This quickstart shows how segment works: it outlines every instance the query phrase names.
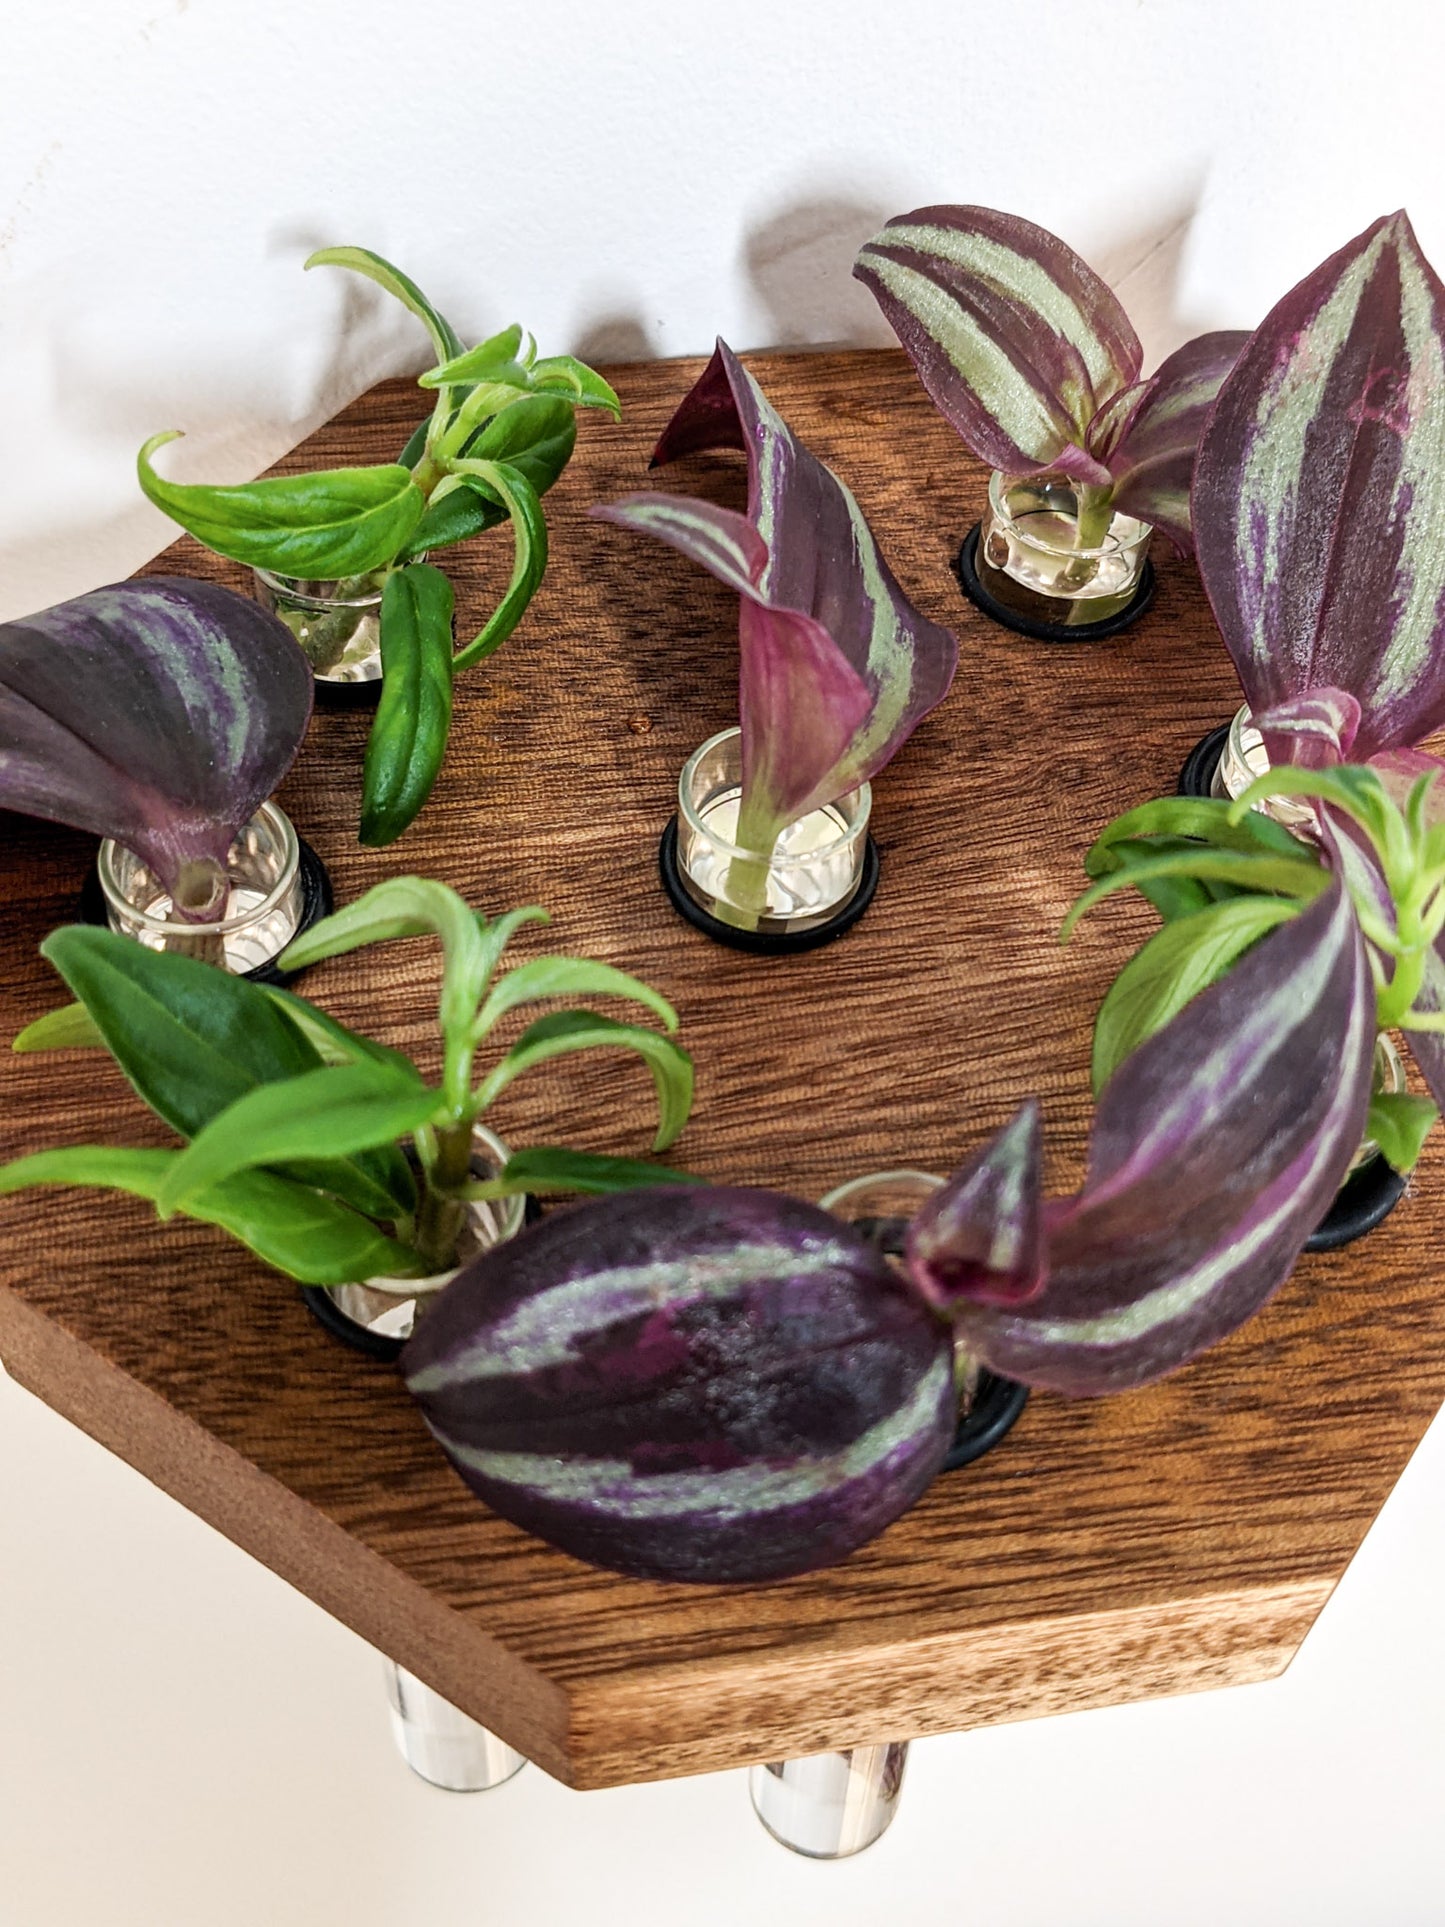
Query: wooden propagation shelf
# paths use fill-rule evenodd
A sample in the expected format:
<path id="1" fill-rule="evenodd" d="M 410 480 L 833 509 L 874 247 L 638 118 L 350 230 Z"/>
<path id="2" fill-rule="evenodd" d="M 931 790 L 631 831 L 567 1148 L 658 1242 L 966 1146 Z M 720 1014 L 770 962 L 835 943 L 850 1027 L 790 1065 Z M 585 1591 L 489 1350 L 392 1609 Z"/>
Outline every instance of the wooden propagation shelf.
<path id="1" fill-rule="evenodd" d="M 1235 1337 L 1163 1385 L 1098 1402 L 1036 1395 L 1005 1445 L 938 1482 L 908 1516 L 840 1568 L 767 1586 L 733 1589 L 644 1584 L 589 1569 L 487 1513 L 449 1468 L 394 1374 L 328 1339 L 290 1286 L 216 1232 L 91 1192 L 36 1191 L 0 1201 L 0 1352 L 14 1378 L 562 1781 L 598 1787 L 1268 1677 L 1296 1651 L 1445 1394 L 1445 1310 L 1435 1278 L 1444 1134 L 1436 1133 L 1405 1200 L 1383 1230 L 1336 1256 L 1306 1256 L 1273 1306 Z M 555 922 L 520 938 L 518 957 L 552 946 L 605 959 L 645 977 L 676 1003 L 699 1072 L 696 1114 L 673 1155 L 700 1174 L 816 1196 L 846 1177 L 905 1163 L 944 1173 L 1032 1091 L 1044 1104 L 1052 1190 L 1077 1182 L 1086 1137 L 1090 1016 L 1149 915 L 1120 901 L 1095 914 L 1067 950 L 1056 939 L 1089 839 L 1118 810 L 1170 789 L 1190 745 L 1238 704 L 1238 688 L 1192 569 L 1160 552 L 1158 598 L 1140 624 L 1107 645 L 1038 645 L 991 626 L 961 598 L 949 559 L 984 503 L 985 480 L 897 352 L 752 356 L 749 363 L 798 433 L 853 486 L 906 590 L 963 642 L 957 686 L 874 787 L 883 883 L 861 924 L 832 947 L 784 960 L 722 950 L 677 917 L 659 889 L 655 849 L 687 754 L 736 715 L 736 598 L 671 550 L 586 519 L 590 503 L 645 485 L 648 451 L 700 361 L 616 367 L 625 423 L 584 418 L 574 463 L 547 499 L 553 561 L 530 616 L 496 659 L 461 679 L 450 755 L 429 807 L 399 845 L 372 853 L 355 842 L 366 712 L 321 709 L 281 802 L 328 863 L 341 901 L 398 869 L 442 878 L 488 911 L 539 901 Z M 3 1037 L 61 999 L 36 944 L 73 910 L 93 845 L 84 837 L 7 817 L 1 850 Z M 168 1142 L 107 1060 L 72 1054 L 0 1060 L 0 1156 L 78 1141 Z M 494 1114 L 505 1138 L 641 1154 L 650 1136 L 650 1091 L 640 1066 L 591 1054 L 519 1082 Z M 435 949 L 419 941 L 340 958 L 309 974 L 305 993 L 434 1069 Z M 411 383 L 391 382 L 347 408 L 283 467 L 390 460 L 425 407 Z M 458 589 L 458 636 L 472 634 L 507 579 L 510 541 L 501 531 L 444 558 Z M 662 485 L 742 503 L 742 457 L 726 453 L 675 464 Z M 154 566 L 245 585 L 242 572 L 182 540 Z"/>

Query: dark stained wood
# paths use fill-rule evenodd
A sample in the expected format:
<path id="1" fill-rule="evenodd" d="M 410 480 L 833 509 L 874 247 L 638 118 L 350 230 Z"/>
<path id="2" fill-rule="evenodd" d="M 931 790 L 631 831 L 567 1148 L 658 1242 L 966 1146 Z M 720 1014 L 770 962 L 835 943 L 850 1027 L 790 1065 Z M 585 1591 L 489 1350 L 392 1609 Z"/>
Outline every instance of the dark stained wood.
<path id="1" fill-rule="evenodd" d="M 1096 1403 L 1037 1395 L 1004 1448 L 937 1483 L 908 1517 L 839 1569 L 758 1589 L 660 1587 L 593 1572 L 487 1514 L 451 1473 L 393 1375 L 330 1342 L 288 1286 L 207 1227 L 157 1224 L 144 1205 L 57 1190 L 0 1201 L 0 1350 L 15 1377 L 335 1614 L 571 1785 L 598 1786 L 1264 1677 L 1287 1664 L 1445 1394 L 1445 1311 L 1435 1277 L 1443 1152 L 1439 1132 L 1389 1227 L 1341 1255 L 1307 1257 L 1269 1311 L 1205 1359 L 1161 1386 Z M 1170 789 L 1188 747 L 1236 706 L 1238 689 L 1191 568 L 1161 553 L 1156 605 L 1127 636 L 1102 646 L 1033 645 L 989 625 L 959 596 L 948 558 L 983 503 L 985 476 L 929 405 L 901 354 L 755 356 L 752 366 L 800 434 L 853 485 L 906 589 L 963 639 L 957 688 L 874 787 L 884 877 L 874 907 L 844 941 L 799 959 L 754 959 L 716 948 L 672 913 L 655 880 L 655 849 L 687 753 L 735 716 L 736 600 L 674 553 L 586 519 L 588 504 L 645 484 L 645 456 L 699 362 L 620 367 L 626 424 L 584 419 L 574 465 L 548 499 L 553 564 L 530 617 L 498 658 L 462 681 L 450 757 L 428 811 L 400 845 L 378 854 L 354 842 L 366 715 L 321 711 L 281 800 L 330 865 L 341 900 L 399 868 L 440 876 L 490 911 L 534 900 L 552 907 L 554 929 L 523 936 L 519 956 L 552 944 L 636 970 L 676 1001 L 699 1071 L 697 1113 L 675 1153 L 690 1169 L 815 1196 L 843 1178 L 903 1162 L 945 1172 L 1032 1090 L 1044 1100 L 1053 1186 L 1076 1180 L 1087 1130 L 1089 1018 L 1148 914 L 1106 907 L 1064 951 L 1055 939 L 1091 835 L 1120 808 Z M 72 1141 L 165 1142 L 108 1064 L 73 1056 L 0 1061 L 0 1155 Z M 87 840 L 14 818 L 4 820 L 3 1035 L 59 1000 L 35 944 L 71 913 Z M 651 1131 L 644 1072 L 589 1057 L 513 1088 L 495 1115 L 505 1137 L 640 1153 Z M 434 955 L 420 942 L 335 961 L 310 975 L 308 994 L 433 1067 Z M 422 412 L 410 384 L 388 383 L 344 412 L 284 465 L 387 459 Z M 447 557 L 466 636 L 505 582 L 509 542 L 501 532 Z M 665 485 L 739 499 L 740 456 L 679 463 Z M 182 541 L 158 565 L 244 585 L 242 573 Z"/>

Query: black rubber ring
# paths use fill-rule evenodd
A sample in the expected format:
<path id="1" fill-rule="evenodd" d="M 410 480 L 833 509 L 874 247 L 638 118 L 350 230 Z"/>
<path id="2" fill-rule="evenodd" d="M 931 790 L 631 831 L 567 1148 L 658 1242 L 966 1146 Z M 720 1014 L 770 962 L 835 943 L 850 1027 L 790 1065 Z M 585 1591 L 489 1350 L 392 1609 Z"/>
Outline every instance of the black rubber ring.
<path id="1" fill-rule="evenodd" d="M 1029 1399 L 1031 1387 L 984 1370 L 981 1375 L 974 1401 L 968 1413 L 959 1421 L 951 1448 L 941 1467 L 942 1472 L 958 1469 L 975 1460 L 998 1444 L 1017 1421 Z"/>
<path id="2" fill-rule="evenodd" d="M 332 709 L 376 708 L 384 685 L 382 676 L 366 680 L 339 680 L 313 675 L 316 705 Z"/>
<path id="3" fill-rule="evenodd" d="M 1393 1210 L 1405 1193 L 1408 1181 L 1389 1164 L 1383 1155 L 1378 1154 L 1348 1178 L 1337 1194 L 1328 1214 L 1306 1242 L 1304 1249 L 1311 1252 L 1322 1252 L 1340 1249 L 1375 1229 Z"/>
<path id="4" fill-rule="evenodd" d="M 1088 643 L 1108 640 L 1134 623 L 1148 608 L 1155 595 L 1156 576 L 1152 559 L 1145 560 L 1134 597 L 1126 607 L 1113 616 L 1091 624 L 1067 625 L 1035 620 L 1014 611 L 996 599 L 979 576 L 976 557 L 982 523 L 975 524 L 965 536 L 952 566 L 964 594 L 981 612 L 1000 625 L 1030 639 L 1050 643 Z"/>
<path id="5" fill-rule="evenodd" d="M 866 838 L 861 874 L 856 892 L 829 921 L 792 935 L 740 930 L 712 916 L 689 894 L 681 875 L 677 857 L 678 822 L 675 814 L 664 830 L 659 846 L 659 875 L 671 903 L 684 919 L 715 941 L 730 948 L 761 955 L 784 955 L 808 951 L 833 941 L 854 926 L 866 911 L 877 889 L 881 871 L 878 848 L 870 832 Z"/>
<path id="6" fill-rule="evenodd" d="M 1177 795 L 1205 799 L 1214 797 L 1213 780 L 1226 747 L 1231 725 L 1223 724 L 1210 731 L 1195 744 L 1182 765 L 1176 787 Z"/>
<path id="7" fill-rule="evenodd" d="M 298 835 L 298 872 L 302 895 L 302 912 L 294 935 L 298 936 L 332 913 L 334 906 L 334 893 L 328 872 L 313 847 Z M 96 927 L 108 927 L 107 907 L 97 868 L 93 865 L 80 891 L 76 914 L 80 921 Z M 298 970 L 282 971 L 273 959 L 240 974 L 249 981 L 285 988 L 303 974 Z"/>
<path id="8" fill-rule="evenodd" d="M 381 1362 L 395 1362 L 404 1350 L 407 1340 L 376 1332 L 352 1319 L 338 1305 L 326 1287 L 301 1285 L 301 1296 L 307 1307 L 328 1334 L 357 1352 Z M 528 1195 L 525 1202 L 524 1225 L 534 1224 L 543 1215 L 539 1199 Z"/>

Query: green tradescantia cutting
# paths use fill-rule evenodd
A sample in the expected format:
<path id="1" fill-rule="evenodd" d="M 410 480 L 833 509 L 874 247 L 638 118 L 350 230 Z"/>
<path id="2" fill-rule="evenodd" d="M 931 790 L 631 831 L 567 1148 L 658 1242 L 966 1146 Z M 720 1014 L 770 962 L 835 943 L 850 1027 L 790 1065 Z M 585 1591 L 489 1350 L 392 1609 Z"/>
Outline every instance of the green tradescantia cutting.
<path id="1" fill-rule="evenodd" d="M 516 324 L 470 349 L 407 276 L 367 249 L 340 247 L 317 251 L 304 265 L 339 265 L 363 274 L 396 298 L 426 326 L 437 361 L 419 383 L 435 397 L 432 412 L 392 463 L 277 477 L 231 486 L 189 485 L 165 480 L 152 465 L 157 450 L 180 434 L 175 429 L 153 436 L 138 453 L 139 480 L 148 498 L 214 552 L 291 580 L 335 582 L 346 595 L 380 587 L 383 688 L 365 759 L 360 840 L 375 847 L 393 842 L 419 814 L 440 770 L 450 728 L 453 677 L 496 651 L 521 620 L 546 570 L 547 532 L 540 498 L 560 476 L 574 447 L 576 407 L 599 407 L 620 416 L 616 393 L 596 372 L 570 356 L 538 357 L 535 343 Z M 479 633 L 454 649 L 452 585 L 426 557 L 505 521 L 512 525 L 515 561 L 507 589 Z"/>

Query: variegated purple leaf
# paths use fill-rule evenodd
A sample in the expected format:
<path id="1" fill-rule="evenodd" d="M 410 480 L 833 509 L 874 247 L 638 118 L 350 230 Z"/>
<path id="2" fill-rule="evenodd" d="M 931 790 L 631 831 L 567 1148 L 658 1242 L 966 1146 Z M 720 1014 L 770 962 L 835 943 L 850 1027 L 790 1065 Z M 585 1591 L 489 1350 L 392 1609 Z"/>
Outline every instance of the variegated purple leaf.
<path id="1" fill-rule="evenodd" d="M 1290 764 L 1317 770 L 1347 761 L 1359 729 L 1362 712 L 1358 700 L 1347 691 L 1319 685 L 1306 694 L 1283 702 L 1253 717 L 1272 764 Z"/>
<path id="2" fill-rule="evenodd" d="M 1105 449 L 1102 434 L 1090 433 L 1089 446 L 1106 464 L 1112 477 L 1114 508 L 1159 528 L 1182 553 L 1191 549 L 1190 489 L 1196 451 L 1205 422 L 1221 386 L 1249 338 L 1243 331 L 1218 331 L 1199 336 L 1176 351 L 1161 364 Z"/>
<path id="3" fill-rule="evenodd" d="M 307 659 L 285 626 L 254 601 L 200 580 L 156 577 L 96 590 L 0 628 L 0 805 L 117 840 L 142 858 L 176 896 L 180 915 L 195 895 L 180 886 L 188 865 L 210 873 L 223 862 L 234 837 L 288 770 L 309 722 L 313 683 Z"/>
<path id="4" fill-rule="evenodd" d="M 559 1213 L 466 1266 L 419 1327 L 402 1360 L 408 1387 L 461 1477 L 500 1514 L 590 1563 L 646 1577 L 715 1582 L 767 1580 L 833 1563 L 875 1535 L 915 1501 L 939 1468 L 952 1436 L 956 1414 L 949 1332 L 859 1235 L 816 1207 L 767 1192 L 688 1186 L 621 1193 Z"/>
<path id="5" fill-rule="evenodd" d="M 1173 1370 L 1251 1317 L 1284 1281 L 1309 1235 L 1324 1217 L 1362 1139 L 1369 1102 L 1375 1039 L 1375 996 L 1364 944 L 1348 895 L 1338 881 L 1310 907 L 1275 931 L 1129 1056 L 1106 1085 L 1095 1117 L 1085 1186 L 1077 1195 L 1044 1205 L 1046 1283 L 1026 1304 L 1006 1308 L 961 1297 L 950 1307 L 963 1346 L 997 1373 L 1071 1394 L 1102 1394 L 1142 1384 Z"/>
<path id="6" fill-rule="evenodd" d="M 845 794 L 877 773 L 949 687 L 956 666 L 957 638 L 914 610 L 889 568 L 851 491 L 796 439 L 731 350 L 720 341 L 709 367 L 678 409 L 657 447 L 655 465 L 703 448 L 742 446 L 748 455 L 749 495 L 747 517 L 691 499 L 642 493 L 593 509 L 596 516 L 658 536 L 694 558 L 742 595 L 740 708 L 743 736 L 743 791 L 740 825 L 764 826 L 759 846 L 792 820 Z"/>
<path id="7" fill-rule="evenodd" d="M 1303 280 L 1266 317 L 1221 389 L 1201 442 L 1195 475 L 1193 521 L 1200 572 L 1250 705 L 1257 714 L 1323 685 L 1350 692 L 1362 707 L 1355 757 L 1417 742 L 1445 723 L 1445 289 L 1420 251 L 1406 216 L 1399 213 L 1377 221 Z"/>
<path id="8" fill-rule="evenodd" d="M 946 1313 L 961 1296 L 987 1304 L 1014 1305 L 1026 1302 L 1042 1288 L 1044 1273 L 1041 1200 L 1042 1140 L 1038 1102 L 1030 1099 L 1012 1120 L 933 1195 L 913 1220 L 907 1238 L 907 1262 L 911 1278 L 929 1302 Z"/>
<path id="9" fill-rule="evenodd" d="M 1015 473 L 1048 466 L 1085 483 L 1107 484 L 1109 472 L 1085 451 L 1086 431 L 1098 408 L 1139 378 L 1142 351 L 1132 326 L 1111 289 L 1055 235 L 1020 218 L 977 206 L 933 206 L 894 219 L 859 252 L 853 273 L 871 289 L 938 407 L 974 452 L 996 468 Z"/>

